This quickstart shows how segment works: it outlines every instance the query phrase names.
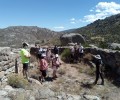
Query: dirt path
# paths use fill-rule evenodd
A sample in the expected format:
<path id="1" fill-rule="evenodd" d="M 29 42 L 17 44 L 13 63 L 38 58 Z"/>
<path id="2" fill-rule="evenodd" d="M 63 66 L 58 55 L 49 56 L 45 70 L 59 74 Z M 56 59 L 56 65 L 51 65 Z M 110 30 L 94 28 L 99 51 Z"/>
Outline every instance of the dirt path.
<path id="1" fill-rule="evenodd" d="M 120 92 L 119 94 L 120 89 L 115 86 L 110 82 L 105 79 L 105 84 L 104 86 L 100 85 L 93 85 L 92 83 L 94 82 L 95 76 L 95 70 L 94 68 L 92 69 L 88 66 L 81 63 L 77 64 L 69 64 L 63 63 L 59 69 L 58 72 L 58 78 L 56 80 L 52 80 L 52 70 L 51 66 L 48 70 L 48 75 L 49 77 L 46 82 L 45 82 L 40 86 L 45 87 L 47 87 L 54 91 L 55 92 L 59 93 L 60 92 L 68 93 L 78 95 L 88 94 L 89 95 L 95 95 L 99 96 L 103 100 L 118 100 Z M 39 73 L 38 69 L 37 68 L 37 63 L 32 63 L 32 66 L 29 71 L 30 75 L 38 75 Z M 22 73 L 22 65 L 21 65 L 19 73 Z M 100 82 L 102 80 L 99 80 L 99 84 Z M 113 99 L 116 98 L 118 99 Z"/>

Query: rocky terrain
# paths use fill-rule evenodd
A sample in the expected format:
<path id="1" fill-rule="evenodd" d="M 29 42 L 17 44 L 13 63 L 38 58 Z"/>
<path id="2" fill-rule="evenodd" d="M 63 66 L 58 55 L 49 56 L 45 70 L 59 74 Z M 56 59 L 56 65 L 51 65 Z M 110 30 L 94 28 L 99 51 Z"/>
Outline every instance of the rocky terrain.
<path id="1" fill-rule="evenodd" d="M 42 83 L 38 81 L 38 79 L 39 73 L 37 67 L 37 63 L 34 57 L 31 58 L 31 61 L 29 71 L 29 83 L 26 88 L 17 88 L 13 87 L 8 84 L 8 76 L 15 72 L 15 59 L 18 54 L 19 50 L 20 49 L 12 49 L 8 47 L 2 47 L 4 48 L 0 48 L 0 69 L 1 67 L 0 74 L 0 81 L 1 79 L 0 86 L 0 100 L 119 100 L 120 98 L 119 96 L 120 94 L 118 86 L 114 85 L 111 80 L 108 80 L 108 78 L 105 78 L 105 84 L 104 86 L 99 84 L 101 80 L 100 79 L 97 85 L 93 85 L 92 83 L 94 82 L 95 76 L 95 70 L 94 66 L 92 69 L 89 65 L 85 65 L 84 63 L 72 64 L 62 62 L 62 64 L 59 70 L 58 71 L 58 77 L 56 80 L 52 80 L 52 72 L 51 65 L 48 70 L 48 75 L 49 77 L 45 80 L 47 81 Z M 18 61 L 19 71 L 18 75 L 22 77 L 22 66 L 19 58 Z M 91 49 L 92 53 L 97 51 L 94 48 L 93 50 Z M 87 49 L 85 50 L 88 52 L 91 50 Z"/>

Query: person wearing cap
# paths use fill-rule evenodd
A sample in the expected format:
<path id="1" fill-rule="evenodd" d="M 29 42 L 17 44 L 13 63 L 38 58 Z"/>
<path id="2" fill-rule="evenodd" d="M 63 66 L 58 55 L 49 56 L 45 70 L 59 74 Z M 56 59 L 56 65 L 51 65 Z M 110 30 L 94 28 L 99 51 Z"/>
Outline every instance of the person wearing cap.
<path id="1" fill-rule="evenodd" d="M 93 62 L 95 63 L 96 67 L 96 78 L 94 82 L 94 84 L 97 84 L 97 82 L 99 78 L 100 75 L 102 81 L 101 84 L 102 85 L 104 85 L 104 80 L 102 70 L 101 66 L 102 68 L 102 59 L 100 55 L 93 55 Z"/>
<path id="2" fill-rule="evenodd" d="M 41 73 L 41 82 L 44 82 L 47 75 L 48 64 L 45 58 L 46 55 L 42 54 L 42 55 L 37 57 L 39 58 L 38 61 L 38 65 L 40 66 L 38 66 Z"/>
<path id="3" fill-rule="evenodd" d="M 60 67 L 61 63 L 60 59 L 58 54 L 57 53 L 53 59 L 52 58 L 52 62 L 53 74 L 53 79 L 57 78 L 57 77 L 56 73 L 58 68 Z"/>
<path id="4" fill-rule="evenodd" d="M 81 44 L 80 42 L 79 47 L 79 55 L 80 61 L 81 61 L 83 57 L 84 49 L 83 51 L 84 48 Z"/>
<path id="5" fill-rule="evenodd" d="M 20 52 L 21 60 L 21 61 L 23 65 L 23 70 L 22 73 L 23 71 L 23 76 L 25 76 L 28 80 L 28 68 L 30 57 L 30 53 L 27 51 L 28 43 L 23 43 L 22 45 L 23 47 Z"/>

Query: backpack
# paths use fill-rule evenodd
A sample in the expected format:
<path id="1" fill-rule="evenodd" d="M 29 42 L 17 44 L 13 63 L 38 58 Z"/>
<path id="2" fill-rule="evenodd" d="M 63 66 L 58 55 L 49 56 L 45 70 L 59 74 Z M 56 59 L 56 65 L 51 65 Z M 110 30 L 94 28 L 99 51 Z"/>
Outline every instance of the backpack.
<path id="1" fill-rule="evenodd" d="M 52 61 L 52 66 L 60 67 L 60 63 L 61 64 L 59 59 L 56 60 L 55 57 Z"/>

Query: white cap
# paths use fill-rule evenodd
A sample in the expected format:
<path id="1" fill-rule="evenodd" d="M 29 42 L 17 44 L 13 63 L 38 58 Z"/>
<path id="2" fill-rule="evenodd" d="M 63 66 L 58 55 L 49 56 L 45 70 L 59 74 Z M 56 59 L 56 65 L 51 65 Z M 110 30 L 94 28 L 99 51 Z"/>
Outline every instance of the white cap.
<path id="1" fill-rule="evenodd" d="M 59 57 L 58 53 L 57 55 L 56 53 L 55 57 Z"/>
<path id="2" fill-rule="evenodd" d="M 40 56 L 45 57 L 46 57 L 46 55 L 44 53 Z"/>
<path id="3" fill-rule="evenodd" d="M 101 56 L 99 55 L 94 55 L 95 58 L 100 59 L 101 59 Z"/>

